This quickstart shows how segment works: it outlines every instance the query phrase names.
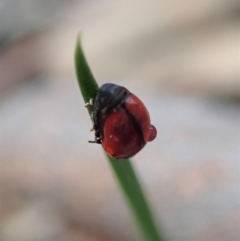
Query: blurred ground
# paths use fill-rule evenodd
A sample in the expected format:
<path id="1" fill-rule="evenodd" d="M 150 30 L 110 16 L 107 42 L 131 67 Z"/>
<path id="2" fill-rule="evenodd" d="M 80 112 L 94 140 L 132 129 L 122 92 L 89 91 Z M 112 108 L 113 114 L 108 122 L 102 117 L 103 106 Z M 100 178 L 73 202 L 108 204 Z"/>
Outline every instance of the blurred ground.
<path id="1" fill-rule="evenodd" d="M 91 126 L 78 89 L 74 70 L 73 53 L 77 33 L 81 31 L 83 44 L 87 58 L 99 83 L 112 82 L 124 85 L 141 98 L 148 107 L 154 124 L 158 130 L 158 137 L 133 159 L 133 163 L 146 190 L 157 220 L 172 241 L 240 241 L 240 112 L 239 5 L 237 1 L 184 1 L 172 0 L 167 2 L 151 1 L 88 1 L 77 2 L 28 0 L 16 1 L 0 1 L 0 191 L 0 241 L 66 240 L 103 241 L 141 240 L 136 229 L 109 167 L 104 158 L 100 146 L 86 143 L 93 138 L 93 134 L 88 132 Z"/>

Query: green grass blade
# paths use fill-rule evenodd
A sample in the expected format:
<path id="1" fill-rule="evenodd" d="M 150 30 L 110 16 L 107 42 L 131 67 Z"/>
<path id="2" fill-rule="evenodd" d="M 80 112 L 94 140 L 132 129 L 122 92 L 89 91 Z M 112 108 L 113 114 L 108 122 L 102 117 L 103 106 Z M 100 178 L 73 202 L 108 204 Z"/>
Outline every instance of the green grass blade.
<path id="1" fill-rule="evenodd" d="M 152 214 L 144 196 L 143 192 L 133 168 L 129 160 L 117 160 L 106 155 L 109 162 L 115 174 L 117 180 L 128 202 L 133 214 L 142 234 L 143 238 L 147 241 L 164 241 L 164 238 L 159 233 L 154 222 Z M 75 53 L 75 64 L 78 82 L 85 103 L 95 96 L 96 91 L 98 87 L 97 83 L 94 78 L 88 65 L 82 50 L 80 39 L 78 37 Z"/>
<path id="2" fill-rule="evenodd" d="M 133 213 L 134 217 L 140 228 L 140 230 L 146 241 L 162 241 L 165 239 L 159 234 L 155 224 L 149 207 L 146 200 L 143 192 L 136 175 L 131 163 L 130 160 L 117 160 L 107 155 L 109 161 L 120 185 Z"/>
<path id="3" fill-rule="evenodd" d="M 75 68 L 78 82 L 83 98 L 85 103 L 89 102 L 90 99 L 94 98 L 96 92 L 98 88 L 98 85 L 88 65 L 82 49 L 81 44 L 80 37 L 78 37 L 75 52 Z"/>

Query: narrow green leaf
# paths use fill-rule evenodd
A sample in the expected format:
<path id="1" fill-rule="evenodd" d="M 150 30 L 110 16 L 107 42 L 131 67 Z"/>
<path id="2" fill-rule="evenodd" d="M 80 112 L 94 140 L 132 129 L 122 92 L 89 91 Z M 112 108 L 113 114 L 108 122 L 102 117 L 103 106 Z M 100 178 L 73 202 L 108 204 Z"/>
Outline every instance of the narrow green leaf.
<path id="1" fill-rule="evenodd" d="M 117 160 L 111 157 L 106 154 L 108 160 L 115 174 L 117 180 L 123 192 L 138 225 L 142 234 L 142 237 L 147 241 L 164 241 L 164 238 L 159 233 L 154 222 L 154 220 L 147 202 L 130 161 L 125 159 L 123 160 Z M 85 58 L 81 45 L 80 37 L 78 38 L 76 47 L 75 56 L 75 64 L 77 77 L 80 89 L 85 103 L 94 98 L 98 86 L 93 76 Z"/>
<path id="2" fill-rule="evenodd" d="M 164 239 L 160 233 L 157 229 L 151 212 L 143 192 L 136 175 L 131 163 L 130 160 L 117 160 L 107 155 L 109 161 L 112 167 L 112 168 L 116 175 L 118 181 L 134 215 L 135 219 L 139 226 L 141 232 L 146 241 L 164 241 Z"/>
<path id="3" fill-rule="evenodd" d="M 88 65 L 81 46 L 81 42 L 80 37 L 78 37 L 75 52 L 75 66 L 78 83 L 85 103 L 87 103 L 92 99 L 93 99 L 98 88 L 98 85 Z M 90 109 L 88 113 L 91 113 Z"/>

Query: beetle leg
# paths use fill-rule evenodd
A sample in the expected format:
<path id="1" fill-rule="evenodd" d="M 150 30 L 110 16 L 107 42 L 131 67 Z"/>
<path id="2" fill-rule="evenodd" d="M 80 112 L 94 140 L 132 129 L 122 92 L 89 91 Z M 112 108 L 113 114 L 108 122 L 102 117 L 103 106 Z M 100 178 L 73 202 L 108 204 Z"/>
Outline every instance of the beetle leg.
<path id="1" fill-rule="evenodd" d="M 92 110 L 93 110 L 93 105 L 89 103 L 86 103 L 85 106 L 87 109 Z"/>
<path id="2" fill-rule="evenodd" d="M 94 143 L 101 144 L 102 142 L 101 138 L 96 138 L 95 141 L 87 141 L 90 143 Z"/>
<path id="3" fill-rule="evenodd" d="M 90 102 L 85 103 L 85 107 L 88 109 L 93 110 L 93 99 L 92 98 L 88 101 Z"/>
<path id="4" fill-rule="evenodd" d="M 87 141 L 90 143 L 96 143 L 96 141 Z"/>

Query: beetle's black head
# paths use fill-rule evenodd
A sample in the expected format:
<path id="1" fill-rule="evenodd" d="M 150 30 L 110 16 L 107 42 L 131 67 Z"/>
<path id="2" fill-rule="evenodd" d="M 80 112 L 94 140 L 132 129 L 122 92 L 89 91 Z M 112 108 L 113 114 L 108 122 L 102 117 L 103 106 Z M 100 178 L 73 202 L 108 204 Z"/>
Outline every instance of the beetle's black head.
<path id="1" fill-rule="evenodd" d="M 113 108 L 119 105 L 124 99 L 129 92 L 126 88 L 114 84 L 110 84 L 108 83 L 103 85 L 98 89 L 94 102 L 94 109 L 99 110 L 97 109 L 102 109 L 107 107 L 107 109 L 109 108 Z"/>

